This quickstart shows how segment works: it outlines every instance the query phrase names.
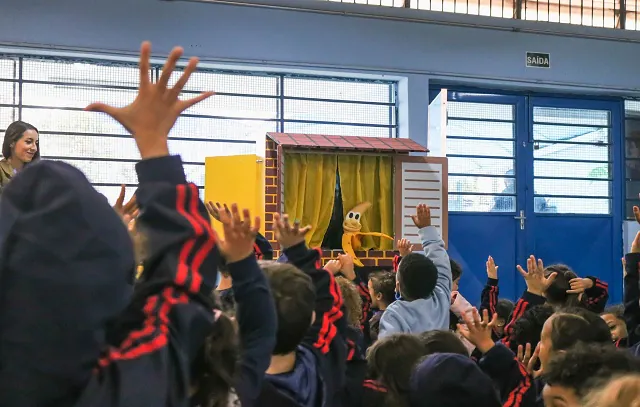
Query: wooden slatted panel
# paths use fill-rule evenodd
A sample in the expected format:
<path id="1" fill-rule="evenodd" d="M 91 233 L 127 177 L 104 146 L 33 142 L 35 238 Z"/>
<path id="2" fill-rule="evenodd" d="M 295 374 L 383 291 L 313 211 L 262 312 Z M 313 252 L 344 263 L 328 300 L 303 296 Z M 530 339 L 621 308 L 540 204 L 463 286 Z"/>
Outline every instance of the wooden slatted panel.
<path id="1" fill-rule="evenodd" d="M 417 229 L 410 216 L 415 213 L 417 205 L 422 203 L 427 205 L 431 208 L 432 224 L 436 227 L 446 243 L 448 228 L 447 187 L 447 165 L 446 158 L 432 157 L 396 157 L 396 164 L 396 216 L 396 230 L 398 235 L 408 239 L 417 246 L 421 245 Z"/>

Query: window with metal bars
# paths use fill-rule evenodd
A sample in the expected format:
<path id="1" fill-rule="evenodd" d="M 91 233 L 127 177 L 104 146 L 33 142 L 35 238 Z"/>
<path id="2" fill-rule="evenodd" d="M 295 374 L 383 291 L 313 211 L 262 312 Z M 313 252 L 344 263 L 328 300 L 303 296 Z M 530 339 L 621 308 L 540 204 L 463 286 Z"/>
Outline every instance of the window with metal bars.
<path id="1" fill-rule="evenodd" d="M 256 141 L 269 132 L 279 131 L 312 134 L 327 134 L 349 136 L 396 137 L 396 83 L 392 82 L 340 78 L 308 77 L 255 72 L 232 72 L 203 69 L 193 75 L 183 94 L 196 94 L 206 90 L 217 91 L 215 96 L 187 110 L 178 120 L 170 135 L 169 145 L 171 153 L 182 155 L 187 178 L 204 191 L 204 158 L 209 156 L 252 154 L 256 153 Z M 40 131 L 41 157 L 66 161 L 81 169 L 93 185 L 113 202 L 118 195 L 121 183 L 133 187 L 138 183 L 134 165 L 140 157 L 134 141 L 118 123 L 105 115 L 82 111 L 84 107 L 96 100 L 122 107 L 134 99 L 138 83 L 138 71 L 136 65 L 61 58 L 51 59 L 9 55 L 0 57 L 0 133 L 13 121 L 18 119 L 33 123 Z M 150 73 L 154 81 L 159 77 L 160 67 L 153 67 Z"/>
<path id="2" fill-rule="evenodd" d="M 640 101 L 636 100 L 627 100 L 625 103 L 625 201 L 625 214 L 627 219 L 634 219 L 633 206 L 638 205 L 638 201 L 640 192 Z"/>
<path id="3" fill-rule="evenodd" d="M 639 30 L 639 0 L 323 0 L 335 2 L 353 3 L 424 10 L 527 20 L 581 25 L 585 26 Z"/>

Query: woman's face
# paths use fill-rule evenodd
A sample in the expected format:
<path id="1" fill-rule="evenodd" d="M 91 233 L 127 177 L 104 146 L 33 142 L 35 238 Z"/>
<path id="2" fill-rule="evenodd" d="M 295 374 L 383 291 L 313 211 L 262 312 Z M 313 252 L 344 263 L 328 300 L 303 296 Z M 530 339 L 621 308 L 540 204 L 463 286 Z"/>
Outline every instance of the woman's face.
<path id="1" fill-rule="evenodd" d="M 610 330 L 613 340 L 616 341 L 620 339 L 628 338 L 628 334 L 625 322 L 617 318 L 612 314 L 605 314 L 600 317 L 607 323 Z"/>
<path id="2" fill-rule="evenodd" d="M 12 157 L 15 157 L 24 163 L 28 163 L 32 161 L 35 155 L 38 150 L 38 142 L 39 134 L 34 130 L 28 130 L 23 133 L 21 138 L 17 141 L 16 141 L 12 147 Z"/>

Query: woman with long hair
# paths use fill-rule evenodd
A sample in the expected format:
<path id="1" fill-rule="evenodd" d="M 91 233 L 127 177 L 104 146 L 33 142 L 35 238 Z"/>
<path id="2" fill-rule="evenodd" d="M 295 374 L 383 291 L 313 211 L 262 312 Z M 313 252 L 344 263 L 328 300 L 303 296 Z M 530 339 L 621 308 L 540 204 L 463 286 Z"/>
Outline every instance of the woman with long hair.
<path id="1" fill-rule="evenodd" d="M 2 149 L 2 153 L 3 157 L 0 161 L 0 188 L 6 186 L 11 179 L 28 164 L 39 159 L 40 155 L 39 150 L 39 133 L 36 127 L 28 123 L 21 121 L 15 121 L 6 128 Z"/>

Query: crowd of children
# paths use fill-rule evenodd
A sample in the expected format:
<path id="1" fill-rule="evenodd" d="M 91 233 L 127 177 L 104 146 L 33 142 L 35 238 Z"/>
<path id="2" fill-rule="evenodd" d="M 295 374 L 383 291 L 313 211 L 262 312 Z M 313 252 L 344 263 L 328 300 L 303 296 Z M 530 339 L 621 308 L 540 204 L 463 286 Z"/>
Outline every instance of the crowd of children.
<path id="1" fill-rule="evenodd" d="M 205 93 L 183 102 L 178 98 L 198 62 L 192 58 L 174 87 L 167 86 L 183 50 L 173 49 L 156 84 L 149 79 L 150 43 L 141 47 L 139 93 L 134 102 L 122 109 L 96 103 L 87 109 L 108 114 L 132 133 L 142 157 L 136 168 L 140 185 L 131 201 L 124 206 L 124 193 L 112 208 L 80 171 L 64 163 L 43 161 L 26 166 L 3 188 L 0 212 L 0 407 L 46 406 L 339 407 L 567 407 L 574 406 L 631 407 L 640 405 L 640 233 L 625 258 L 624 304 L 607 309 L 607 284 L 595 277 L 582 277 L 565 265 L 545 265 L 533 256 L 518 270 L 527 288 L 515 304 L 499 297 L 499 268 L 490 256 L 486 262 L 487 280 L 479 309 L 470 304 L 457 289 L 463 270 L 450 258 L 425 206 L 420 204 L 412 218 L 419 231 L 423 251 L 413 253 L 408 241 L 400 240 L 394 270 L 360 275 L 348 254 L 322 265 L 321 250 L 307 247 L 304 237 L 311 229 L 276 213 L 272 230 L 283 254 L 275 261 L 270 244 L 259 233 L 260 219 L 237 207 L 201 202 L 196 187 L 186 181 L 180 158 L 168 154 L 168 134 L 181 112 L 213 94 Z M 220 237 L 211 228 L 209 215 L 223 226 Z"/>

